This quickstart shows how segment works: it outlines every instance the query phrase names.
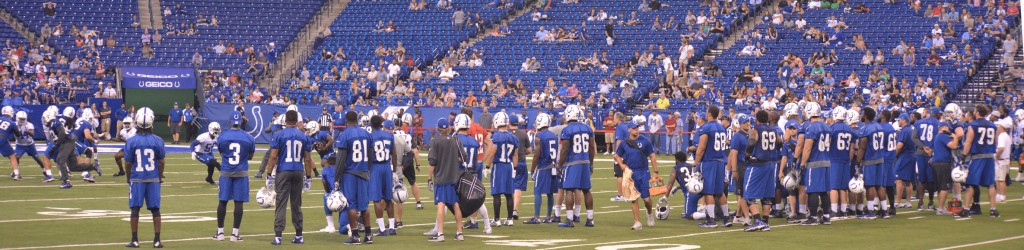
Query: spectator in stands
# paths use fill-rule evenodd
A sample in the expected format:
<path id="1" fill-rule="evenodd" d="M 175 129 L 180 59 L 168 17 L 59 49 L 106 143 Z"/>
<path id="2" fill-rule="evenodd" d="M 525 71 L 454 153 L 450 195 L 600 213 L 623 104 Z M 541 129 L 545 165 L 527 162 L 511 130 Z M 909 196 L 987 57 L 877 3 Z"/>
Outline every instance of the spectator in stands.
<path id="1" fill-rule="evenodd" d="M 118 94 L 116 90 L 113 86 L 113 84 L 109 84 L 103 89 L 102 96 L 105 98 L 117 98 L 118 96 Z"/>
<path id="2" fill-rule="evenodd" d="M 144 32 L 142 36 L 141 35 L 141 40 L 143 45 L 150 44 L 152 36 L 149 33 L 149 29 L 144 29 Z"/>
<path id="3" fill-rule="evenodd" d="M 226 52 L 226 48 L 224 45 L 224 44 L 223 40 L 219 40 L 217 45 L 213 46 L 211 49 L 217 54 L 223 54 Z"/>
<path id="4" fill-rule="evenodd" d="M 144 44 L 142 49 L 143 57 L 148 58 L 153 58 L 156 56 L 154 48 L 149 44 Z"/>
<path id="5" fill-rule="evenodd" d="M 450 66 L 445 66 L 439 75 L 439 78 L 443 80 L 450 80 L 459 75 L 460 74 L 456 71 Z"/>
<path id="6" fill-rule="evenodd" d="M 937 53 L 935 50 L 931 50 L 931 53 L 927 60 L 926 65 L 933 66 L 940 66 L 941 64 L 941 59 L 942 59 Z"/>
<path id="7" fill-rule="evenodd" d="M 191 63 L 196 66 L 201 66 L 203 63 L 203 58 L 200 54 L 199 52 L 195 52 L 191 60 Z"/>
<path id="8" fill-rule="evenodd" d="M 51 2 L 53 1 L 49 1 L 42 4 L 42 8 L 45 16 L 49 16 L 51 17 L 55 16 L 56 12 L 57 3 Z"/>
<path id="9" fill-rule="evenodd" d="M 462 30 L 465 24 L 467 15 L 466 14 L 466 13 L 462 11 L 461 7 L 458 7 L 452 16 L 452 21 L 456 29 L 461 30 Z M 438 9 L 442 7 L 441 2 L 448 2 L 445 0 L 440 0 L 438 5 Z"/>
<path id="10" fill-rule="evenodd" d="M 917 50 L 913 47 L 911 46 L 906 49 L 907 50 L 903 53 L 903 57 L 904 65 L 908 66 L 912 66 L 915 64 L 916 54 L 915 50 Z"/>

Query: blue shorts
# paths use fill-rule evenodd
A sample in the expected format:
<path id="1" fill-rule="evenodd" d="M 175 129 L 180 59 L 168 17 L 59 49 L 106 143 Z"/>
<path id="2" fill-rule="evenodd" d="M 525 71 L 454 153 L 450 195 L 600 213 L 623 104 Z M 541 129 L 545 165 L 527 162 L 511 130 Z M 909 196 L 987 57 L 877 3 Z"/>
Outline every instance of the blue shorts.
<path id="1" fill-rule="evenodd" d="M 830 189 L 835 190 L 844 190 L 848 189 L 848 183 L 852 177 L 851 178 L 851 173 L 853 169 L 849 161 L 831 161 L 831 164 L 828 170 L 829 172 L 829 177 Z"/>
<path id="2" fill-rule="evenodd" d="M 249 177 L 228 177 L 221 175 L 219 183 L 219 194 L 218 196 L 220 201 L 226 201 L 231 200 L 243 202 L 248 202 L 250 190 L 249 181 Z"/>
<path id="3" fill-rule="evenodd" d="M 76 152 L 79 155 L 84 154 L 89 147 L 89 146 L 85 144 L 80 142 L 76 142 L 75 146 Z"/>
<path id="4" fill-rule="evenodd" d="M 15 149 L 15 155 L 19 157 L 26 154 L 34 158 L 38 156 L 39 155 L 35 146 L 33 145 L 24 146 L 22 145 L 17 145 Z"/>
<path id="5" fill-rule="evenodd" d="M 540 194 L 553 194 L 557 192 L 557 175 L 552 175 L 552 169 L 542 169 L 535 171 L 533 179 L 535 184 L 534 189 L 535 198 L 539 197 Z"/>
<path id="6" fill-rule="evenodd" d="M 894 171 L 894 177 L 896 180 L 907 181 L 913 181 L 917 179 L 916 174 L 916 160 L 912 159 L 898 159 Z"/>
<path id="7" fill-rule="evenodd" d="M 335 152 L 333 151 L 324 155 L 321 155 L 321 159 L 323 160 L 330 159 L 335 157 Z"/>
<path id="8" fill-rule="evenodd" d="M 160 207 L 160 194 L 161 186 L 159 182 L 132 182 L 129 186 L 129 208 L 141 208 L 144 201 L 148 210 L 159 209 Z"/>
<path id="9" fill-rule="evenodd" d="M 576 190 L 574 189 L 588 190 L 592 188 L 591 183 L 591 170 L 589 164 L 578 164 L 574 165 L 565 167 L 562 183 L 562 188 Z"/>
<path id="10" fill-rule="evenodd" d="M 500 163 L 494 165 L 492 171 L 491 178 L 491 195 L 506 194 L 513 194 L 514 190 L 513 179 L 513 167 L 509 164 L 504 164 Z"/>
<path id="11" fill-rule="evenodd" d="M 883 164 L 883 175 L 881 179 L 883 181 L 882 186 L 891 187 L 895 186 L 895 159 L 887 159 Z"/>
<path id="12" fill-rule="evenodd" d="M 884 180 L 883 180 L 885 173 L 885 169 L 884 164 L 876 164 L 874 165 L 868 165 L 863 167 L 864 185 L 867 186 L 882 186 Z"/>
<path id="13" fill-rule="evenodd" d="M 915 156 L 917 168 L 917 181 L 924 183 L 929 183 L 934 181 L 935 177 L 934 172 L 931 166 L 928 162 L 931 157 L 923 156 Z"/>
<path id="14" fill-rule="evenodd" d="M 213 154 L 207 153 L 196 153 L 196 159 L 201 163 L 205 164 L 209 164 L 214 161 L 215 161 L 215 157 Z"/>
<path id="15" fill-rule="evenodd" d="M 390 164 L 386 163 L 375 163 L 371 165 L 369 176 L 370 177 L 368 195 L 370 201 L 377 202 L 382 200 L 391 201 L 393 196 L 393 174 L 390 167 Z"/>
<path id="16" fill-rule="evenodd" d="M 326 185 L 328 188 L 327 192 L 333 191 L 336 172 L 335 171 L 335 167 L 331 166 L 327 166 L 329 167 L 324 167 L 321 171 L 321 176 L 322 180 Z"/>
<path id="17" fill-rule="evenodd" d="M 649 170 L 646 169 L 642 170 L 633 170 L 632 175 L 630 176 L 633 181 L 633 185 L 640 195 L 640 198 L 645 199 L 650 197 L 650 186 L 649 182 L 651 178 Z"/>
<path id="18" fill-rule="evenodd" d="M 0 156 L 7 157 L 9 157 L 15 153 L 14 149 L 11 146 L 8 141 L 0 141 Z"/>
<path id="19" fill-rule="evenodd" d="M 348 202 L 348 209 L 353 209 L 357 211 L 366 211 L 369 203 L 368 194 L 369 183 L 365 180 L 355 175 L 345 173 L 342 178 L 342 191 Z"/>
<path id="20" fill-rule="evenodd" d="M 701 194 L 710 195 L 720 195 L 724 193 L 725 183 L 725 163 L 721 161 L 705 161 L 700 163 L 698 167 L 703 178 L 703 189 Z"/>
<path id="21" fill-rule="evenodd" d="M 993 185 L 995 181 L 995 162 L 994 158 L 988 158 L 984 159 L 975 159 L 970 161 L 969 166 L 969 170 L 967 178 L 965 182 L 967 184 L 982 187 L 989 187 Z"/>
<path id="22" fill-rule="evenodd" d="M 806 193 L 816 193 L 827 192 L 831 190 L 831 186 L 829 184 L 829 168 L 820 167 L 818 168 L 813 168 L 807 169 L 805 187 L 806 185 Z"/>
<path id="23" fill-rule="evenodd" d="M 459 197 L 456 191 L 456 184 L 441 184 L 439 185 L 435 185 L 434 190 L 434 204 L 443 203 L 450 206 L 453 206 L 459 202 Z"/>
<path id="24" fill-rule="evenodd" d="M 775 196 L 777 173 L 776 164 L 770 163 L 761 163 L 748 166 L 744 175 L 743 198 L 748 199 L 774 198 Z"/>
<path id="25" fill-rule="evenodd" d="M 47 142 L 45 152 L 46 156 L 52 159 L 52 158 L 56 158 L 55 156 L 56 152 L 52 150 L 54 149 L 54 143 L 52 142 Z M 123 149 L 121 149 L 121 152 L 123 152 Z"/>
<path id="26" fill-rule="evenodd" d="M 513 177 L 514 187 L 516 190 L 525 191 L 527 190 L 528 179 L 530 178 L 528 170 L 526 164 L 522 163 L 517 165 L 513 172 Z"/>
<path id="27" fill-rule="evenodd" d="M 688 219 L 693 219 L 692 215 L 697 212 L 698 208 L 699 202 L 702 196 L 701 194 L 694 194 L 687 192 L 685 194 L 686 201 L 685 206 L 685 210 L 682 216 Z M 685 190 L 685 184 L 684 187 Z"/>
<path id="28" fill-rule="evenodd" d="M 1010 160 L 1019 160 L 1019 158 L 1022 153 L 1024 153 L 1024 147 L 1016 146 L 1012 146 L 1012 150 L 1010 158 L 1012 159 Z"/>

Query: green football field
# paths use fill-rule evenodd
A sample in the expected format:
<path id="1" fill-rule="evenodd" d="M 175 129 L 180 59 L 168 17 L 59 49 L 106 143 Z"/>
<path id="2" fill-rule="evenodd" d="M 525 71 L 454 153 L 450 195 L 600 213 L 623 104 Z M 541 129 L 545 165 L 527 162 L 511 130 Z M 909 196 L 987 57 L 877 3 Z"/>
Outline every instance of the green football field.
<path id="1" fill-rule="evenodd" d="M 608 201 L 615 193 L 610 157 L 600 155 L 593 178 L 595 198 L 596 227 L 559 228 L 552 224 L 528 225 L 520 223 L 534 213 L 532 190 L 524 196 L 520 210 L 521 219 L 512 227 L 495 228 L 492 235 L 485 235 L 479 230 L 467 230 L 465 242 L 453 241 L 454 227 L 450 213 L 446 227 L 447 243 L 428 242 L 421 234 L 432 227 L 436 208 L 432 204 L 432 194 L 425 188 L 421 189 L 426 210 L 415 210 L 412 202 L 406 202 L 405 225 L 397 236 L 377 237 L 374 244 L 362 248 L 423 249 L 459 248 L 518 249 L 637 249 L 750 248 L 787 249 L 829 248 L 844 249 L 914 249 L 958 247 L 997 249 L 1021 249 L 1024 242 L 1024 192 L 1018 183 L 1009 188 L 1008 203 L 998 204 L 1003 217 L 991 218 L 985 214 L 962 220 L 903 208 L 891 219 L 837 221 L 828 226 L 809 226 L 788 225 L 781 219 L 772 219 L 772 232 L 745 233 L 739 225 L 729 228 L 703 229 L 696 226 L 697 222 L 680 219 L 682 196 L 672 198 L 672 217 L 639 231 L 629 230 L 632 223 L 629 203 Z M 40 176 L 33 162 L 24 163 L 23 182 L 0 177 L 0 249 L 72 248 L 103 249 L 119 248 L 130 239 L 127 202 L 128 190 L 123 178 L 110 177 L 114 165 L 112 155 L 101 155 L 106 175 L 98 178 L 98 183 L 86 183 L 75 177 L 72 190 L 58 190 L 57 182 L 39 183 Z M 260 249 L 276 247 L 269 244 L 273 234 L 273 209 L 259 208 L 254 202 L 247 204 L 241 231 L 245 242 L 214 241 L 210 239 L 216 229 L 217 188 L 204 182 L 206 167 L 191 160 L 188 154 L 170 154 L 167 158 L 167 170 L 162 192 L 163 242 L 167 248 L 207 249 L 233 247 Z M 343 246 L 341 234 L 318 232 L 325 224 L 319 180 L 315 180 L 312 191 L 304 193 L 305 245 L 298 246 L 288 243 L 294 230 L 289 221 L 281 248 L 327 249 Z M 143 211 L 139 235 L 143 248 L 151 247 L 152 227 L 148 211 Z M 264 185 L 262 179 L 251 179 L 253 200 L 257 190 Z M 661 156 L 664 174 L 671 165 L 668 156 Z M 230 206 L 226 222 L 228 233 L 233 219 Z M 425 166 L 418 179 L 425 180 Z M 256 168 L 261 155 L 257 155 L 253 164 Z M 4 166 L 3 175 L 10 174 Z"/>

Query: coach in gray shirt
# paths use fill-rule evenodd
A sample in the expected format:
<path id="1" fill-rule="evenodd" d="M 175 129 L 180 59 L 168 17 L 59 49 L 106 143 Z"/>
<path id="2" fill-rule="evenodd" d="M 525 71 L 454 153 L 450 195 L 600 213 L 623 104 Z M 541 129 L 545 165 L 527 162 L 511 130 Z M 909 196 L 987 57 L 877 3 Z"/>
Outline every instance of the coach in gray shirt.
<path id="1" fill-rule="evenodd" d="M 459 241 L 463 240 L 462 227 L 462 218 L 461 209 L 458 204 L 459 198 L 456 188 L 462 173 L 462 160 L 465 156 L 462 144 L 458 139 L 450 134 L 449 122 L 447 118 L 440 118 L 437 122 L 438 137 L 431 139 L 428 160 L 430 166 L 428 178 L 433 181 L 434 189 L 434 202 L 437 206 L 436 233 L 429 241 L 444 242 L 443 226 L 446 206 L 453 206 L 456 220 L 455 226 L 457 231 L 455 239 Z"/>
<path id="2" fill-rule="evenodd" d="M 488 107 L 484 106 L 483 109 L 483 113 L 479 116 L 477 120 L 479 125 L 483 128 L 488 131 L 491 131 L 492 128 L 493 118 L 492 114 L 488 112 Z"/>

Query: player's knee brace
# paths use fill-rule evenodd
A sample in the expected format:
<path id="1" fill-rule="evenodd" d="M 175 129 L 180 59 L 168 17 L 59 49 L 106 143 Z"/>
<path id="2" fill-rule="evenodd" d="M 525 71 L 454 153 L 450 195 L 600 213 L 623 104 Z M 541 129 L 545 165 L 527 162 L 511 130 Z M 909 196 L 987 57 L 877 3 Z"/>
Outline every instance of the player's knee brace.
<path id="1" fill-rule="evenodd" d="M 745 199 L 746 203 L 749 205 L 756 205 L 758 201 L 757 199 L 751 198 L 749 199 Z"/>
<path id="2" fill-rule="evenodd" d="M 769 206 L 774 205 L 774 200 L 771 198 L 762 198 L 761 201 L 762 205 Z"/>

